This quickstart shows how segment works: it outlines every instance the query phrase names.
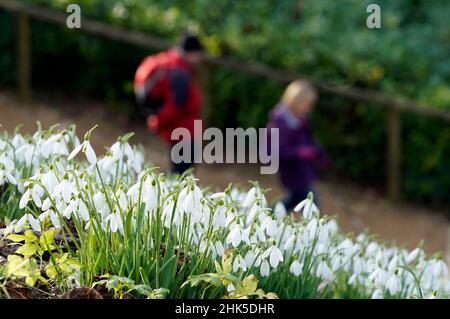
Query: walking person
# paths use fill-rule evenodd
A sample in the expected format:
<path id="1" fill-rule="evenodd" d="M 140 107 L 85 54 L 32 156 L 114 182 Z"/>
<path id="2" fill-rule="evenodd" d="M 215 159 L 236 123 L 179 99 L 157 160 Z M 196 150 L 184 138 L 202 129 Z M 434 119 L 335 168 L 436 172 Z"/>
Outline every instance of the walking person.
<path id="1" fill-rule="evenodd" d="M 312 133 L 309 116 L 317 100 L 317 92 L 313 86 L 307 82 L 302 80 L 298 80 L 291 83 L 286 89 L 280 101 L 271 112 L 268 128 L 279 128 L 279 154 L 280 162 L 279 171 L 281 182 L 287 193 L 286 197 L 282 201 L 287 211 L 291 211 L 298 203 L 305 199 L 311 190 L 315 196 L 315 201 L 317 201 L 317 195 L 314 191 L 314 183 L 316 179 L 316 166 L 327 166 L 329 163 L 329 159 L 325 151 L 314 139 Z"/>
<path id="2" fill-rule="evenodd" d="M 172 131 L 177 128 L 186 128 L 190 133 L 192 141 L 182 141 L 190 145 L 191 154 L 189 160 L 171 158 L 171 172 L 181 174 L 192 166 L 194 161 L 193 139 L 195 139 L 194 121 L 200 119 L 201 97 L 201 89 L 194 75 L 195 68 L 201 63 L 203 56 L 203 47 L 197 36 L 190 33 L 184 33 L 178 46 L 157 54 L 146 57 L 141 63 L 136 72 L 134 82 L 135 94 L 138 106 L 146 118 L 146 123 L 149 130 L 158 134 L 160 138 L 172 146 L 178 142 L 171 139 Z"/>

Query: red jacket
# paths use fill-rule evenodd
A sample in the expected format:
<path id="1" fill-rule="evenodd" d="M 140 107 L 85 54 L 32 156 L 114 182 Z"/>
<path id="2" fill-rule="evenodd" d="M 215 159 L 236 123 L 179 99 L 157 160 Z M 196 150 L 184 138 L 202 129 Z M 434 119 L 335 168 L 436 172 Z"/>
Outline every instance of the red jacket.
<path id="1" fill-rule="evenodd" d="M 135 86 L 142 84 L 147 80 L 148 69 L 153 67 L 155 60 L 158 65 L 162 65 L 165 71 L 162 77 L 151 91 L 151 96 L 162 98 L 163 103 L 157 115 L 158 121 L 158 133 L 161 138 L 171 143 L 175 143 L 178 141 L 171 141 L 171 135 L 173 130 L 180 127 L 188 129 L 193 139 L 194 135 L 194 120 L 200 119 L 201 95 L 200 86 L 194 77 L 192 67 L 180 54 L 176 49 L 168 49 L 170 50 L 146 58 L 139 67 L 135 79 Z"/>

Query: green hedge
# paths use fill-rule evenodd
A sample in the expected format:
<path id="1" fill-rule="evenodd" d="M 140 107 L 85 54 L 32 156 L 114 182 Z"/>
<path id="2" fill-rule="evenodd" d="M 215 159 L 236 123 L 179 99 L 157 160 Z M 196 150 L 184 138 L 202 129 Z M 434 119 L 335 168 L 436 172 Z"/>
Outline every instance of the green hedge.
<path id="1" fill-rule="evenodd" d="M 390 95 L 405 97 L 438 107 L 450 107 L 450 29 L 448 25 L 450 2 L 443 0 L 428 1 L 418 0 L 377 1 L 382 11 L 382 30 L 371 30 L 365 27 L 367 1 L 355 0 L 332 1 L 318 0 L 217 1 L 209 0 L 177 0 L 157 1 L 153 0 L 79 0 L 84 15 L 130 28 L 149 32 L 175 41 L 182 30 L 189 28 L 197 29 L 211 54 L 227 54 L 248 60 L 256 60 L 269 65 L 287 69 L 333 83 L 350 85 L 378 90 Z M 60 88 L 75 94 L 86 93 L 106 97 L 114 109 L 133 115 L 133 104 L 131 83 L 136 65 L 149 52 L 40 22 L 33 22 L 33 81 L 42 86 L 60 84 Z M 323 94 L 313 119 L 317 135 L 333 156 L 336 172 L 353 179 L 382 185 L 386 169 L 385 148 L 385 121 L 383 112 L 377 107 Z M 448 124 L 437 120 L 423 119 L 413 115 L 403 115 L 403 188 L 408 198 L 450 204 L 450 130 Z M 283 89 L 279 83 L 214 67 L 211 82 L 213 120 L 215 125 L 265 126 L 268 112 L 277 101 Z M 0 45 L 5 48 L 0 56 L 0 81 L 11 84 L 14 80 L 14 39 L 13 28 L 4 27 L 14 22 L 9 14 L 0 13 Z M 62 9 L 72 1 L 56 0 L 32 0 L 36 2 Z"/>

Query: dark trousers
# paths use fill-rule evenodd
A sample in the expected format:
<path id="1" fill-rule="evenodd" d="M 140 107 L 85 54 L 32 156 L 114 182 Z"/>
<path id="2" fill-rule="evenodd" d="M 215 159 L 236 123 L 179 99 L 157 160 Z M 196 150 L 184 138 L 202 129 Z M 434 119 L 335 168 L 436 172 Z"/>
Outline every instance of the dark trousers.
<path id="1" fill-rule="evenodd" d="M 182 161 L 179 163 L 174 162 L 174 161 L 171 157 L 171 173 L 176 174 L 183 174 L 183 173 L 194 165 L 194 157 L 195 159 L 194 152 L 194 144 L 192 143 L 188 146 L 190 149 L 190 155 L 191 153 L 190 159 L 186 162 Z"/>
<path id="2" fill-rule="evenodd" d="M 193 163 L 186 163 L 182 162 L 180 163 L 176 163 L 172 161 L 171 168 L 171 173 L 176 174 L 182 174 L 187 170 L 193 166 Z"/>
<path id="3" fill-rule="evenodd" d="M 314 202 L 318 207 L 318 201 L 317 194 L 313 188 L 312 187 L 305 190 L 288 191 L 287 195 L 286 195 L 282 201 L 285 207 L 288 212 L 293 210 L 297 204 L 306 199 L 309 192 L 311 191 L 314 195 Z"/>

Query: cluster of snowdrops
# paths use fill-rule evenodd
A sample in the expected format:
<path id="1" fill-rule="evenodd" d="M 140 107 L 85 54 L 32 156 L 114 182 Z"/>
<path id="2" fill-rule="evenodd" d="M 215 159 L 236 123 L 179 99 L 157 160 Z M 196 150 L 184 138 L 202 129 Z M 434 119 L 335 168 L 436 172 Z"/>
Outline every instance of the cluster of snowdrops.
<path id="1" fill-rule="evenodd" d="M 73 126 L 62 130 L 55 126 L 45 130 L 40 128 L 30 137 L 17 131 L 12 134 L 3 133 L 0 139 L 0 226 L 0 296 L 8 297 L 8 285 L 19 282 L 30 287 L 37 286 L 57 295 L 78 287 L 94 287 L 101 284 L 113 291 L 116 299 L 128 295 L 146 298 L 437 298 L 450 297 L 450 283 L 447 267 L 440 254 L 427 258 L 421 246 L 411 251 L 377 241 L 367 233 L 357 235 L 343 234 L 335 219 L 320 214 L 311 194 L 294 208 L 298 215 L 288 214 L 279 202 L 272 211 L 265 197 L 265 191 L 255 182 L 247 192 L 231 185 L 221 193 L 201 188 L 193 175 L 167 176 L 145 162 L 143 149 L 129 144 L 130 134 L 121 137 L 99 157 L 90 144 L 92 130 L 86 133 L 83 140 L 79 140 Z M 7 254 L 1 254 L 1 247 L 9 247 Z"/>

